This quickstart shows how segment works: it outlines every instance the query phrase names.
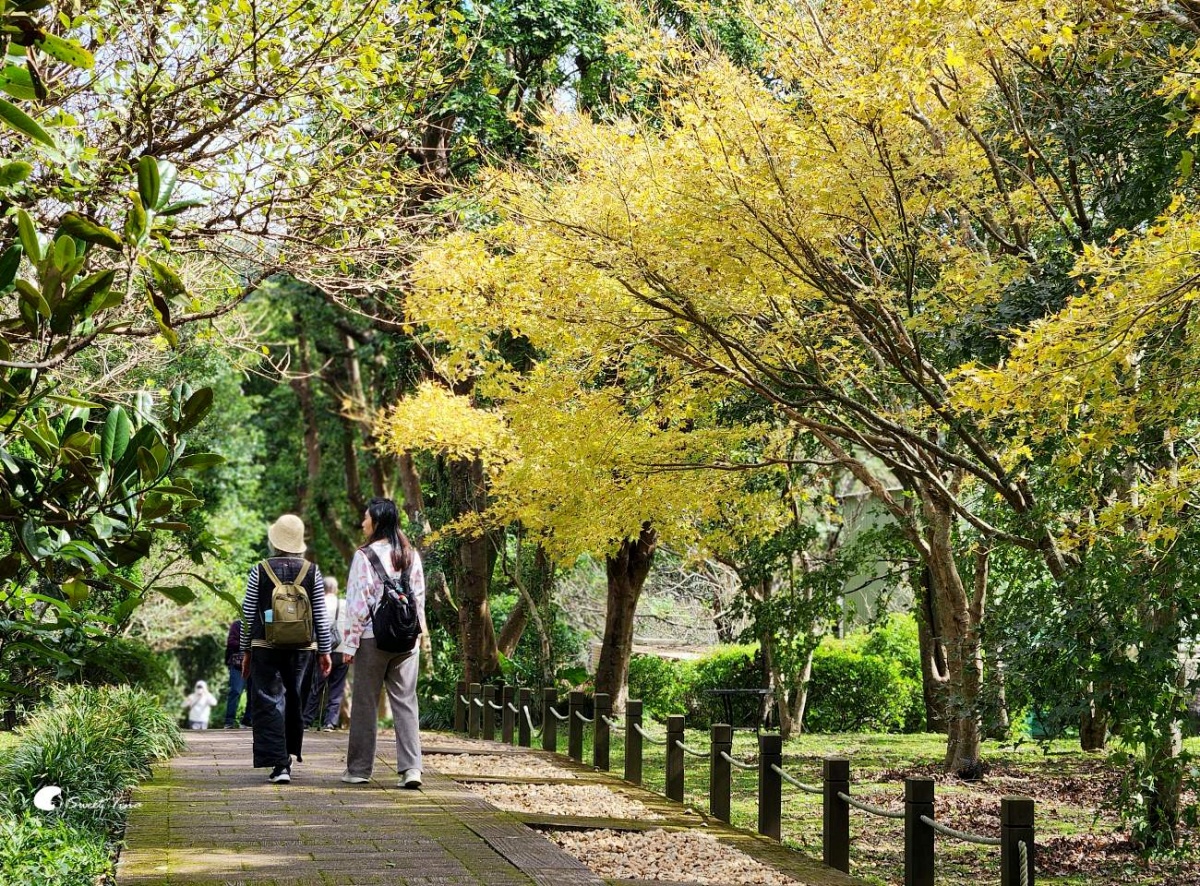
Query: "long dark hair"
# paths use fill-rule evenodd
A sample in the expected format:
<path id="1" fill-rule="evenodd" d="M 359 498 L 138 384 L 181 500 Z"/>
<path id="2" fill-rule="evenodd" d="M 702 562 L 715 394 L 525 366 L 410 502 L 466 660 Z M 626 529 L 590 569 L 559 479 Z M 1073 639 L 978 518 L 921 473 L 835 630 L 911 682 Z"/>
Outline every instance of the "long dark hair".
<path id="1" fill-rule="evenodd" d="M 392 548 L 391 556 L 393 568 L 402 572 L 407 572 L 413 562 L 414 550 L 410 541 L 399 525 L 399 513 L 394 500 L 383 498 L 372 498 L 367 505 L 367 512 L 372 519 L 373 531 L 368 544 L 381 540 L 387 540 Z"/>

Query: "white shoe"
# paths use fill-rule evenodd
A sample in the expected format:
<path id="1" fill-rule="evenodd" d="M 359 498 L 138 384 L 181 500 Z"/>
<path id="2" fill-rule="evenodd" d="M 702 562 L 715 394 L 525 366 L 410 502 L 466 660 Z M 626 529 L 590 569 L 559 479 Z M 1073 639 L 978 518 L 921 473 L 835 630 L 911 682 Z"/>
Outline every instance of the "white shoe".
<path id="1" fill-rule="evenodd" d="M 349 784 L 363 784 L 367 783 L 371 780 L 365 777 L 357 776 L 346 773 L 341 776 L 341 782 Z"/>
<path id="2" fill-rule="evenodd" d="M 398 787 L 413 789 L 420 788 L 422 784 L 421 771 L 416 769 L 408 769 L 403 772 L 398 782 Z"/>

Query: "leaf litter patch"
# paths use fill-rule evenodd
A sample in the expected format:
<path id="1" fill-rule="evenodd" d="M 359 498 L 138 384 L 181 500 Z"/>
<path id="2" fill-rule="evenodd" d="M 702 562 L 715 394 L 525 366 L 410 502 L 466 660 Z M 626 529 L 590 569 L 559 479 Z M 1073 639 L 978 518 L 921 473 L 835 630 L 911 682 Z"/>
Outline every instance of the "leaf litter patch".
<path id="1" fill-rule="evenodd" d="M 601 829 L 585 831 L 545 830 L 541 832 L 601 877 L 608 879 L 632 879 L 695 883 L 705 886 L 803 886 L 798 881 L 758 861 L 740 850 L 723 844 L 710 835 L 694 831 L 667 832 L 660 830 L 629 832 Z"/>

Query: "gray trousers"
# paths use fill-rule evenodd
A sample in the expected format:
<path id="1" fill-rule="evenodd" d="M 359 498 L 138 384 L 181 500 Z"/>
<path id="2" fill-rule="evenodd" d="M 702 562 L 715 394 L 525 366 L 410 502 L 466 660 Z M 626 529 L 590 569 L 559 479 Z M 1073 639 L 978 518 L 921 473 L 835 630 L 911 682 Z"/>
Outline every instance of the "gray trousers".
<path id="1" fill-rule="evenodd" d="M 354 658 L 350 733 L 347 752 L 347 774 L 370 778 L 373 769 L 377 734 L 378 703 L 381 689 L 386 687 L 392 713 L 397 746 L 397 772 L 402 773 L 408 769 L 422 769 L 416 689 L 418 677 L 418 648 L 409 653 L 389 653 L 378 650 L 374 638 L 363 638 Z"/>

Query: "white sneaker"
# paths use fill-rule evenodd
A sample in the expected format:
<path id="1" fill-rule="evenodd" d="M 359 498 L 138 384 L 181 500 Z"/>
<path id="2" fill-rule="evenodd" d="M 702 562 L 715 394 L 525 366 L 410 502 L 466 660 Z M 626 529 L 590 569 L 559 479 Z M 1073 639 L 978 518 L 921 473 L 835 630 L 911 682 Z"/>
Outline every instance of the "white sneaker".
<path id="1" fill-rule="evenodd" d="M 349 784 L 364 784 L 369 782 L 370 778 L 352 775 L 347 772 L 341 776 L 341 782 Z"/>
<path id="2" fill-rule="evenodd" d="M 422 784 L 421 771 L 417 769 L 408 769 L 403 772 L 398 782 L 398 787 L 413 789 L 420 788 Z"/>

